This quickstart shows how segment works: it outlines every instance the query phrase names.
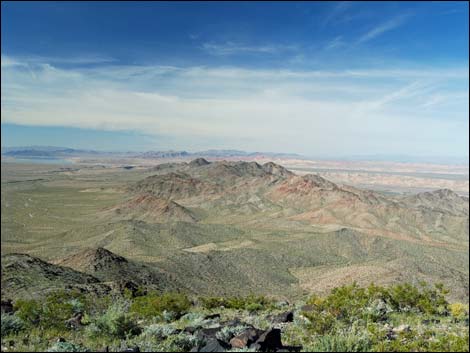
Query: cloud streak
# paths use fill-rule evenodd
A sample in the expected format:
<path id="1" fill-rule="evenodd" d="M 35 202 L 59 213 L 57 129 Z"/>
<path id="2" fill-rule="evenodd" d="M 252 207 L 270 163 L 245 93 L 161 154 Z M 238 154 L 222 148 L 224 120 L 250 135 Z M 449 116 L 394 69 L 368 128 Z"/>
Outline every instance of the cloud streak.
<path id="1" fill-rule="evenodd" d="M 58 68 L 48 63 L 29 62 L 2 56 L 2 123 L 47 126 L 63 126 L 115 131 L 120 130 L 136 130 L 146 134 L 171 137 L 182 142 L 180 148 L 196 142 L 208 148 L 234 147 L 250 150 L 290 151 L 307 154 L 314 154 L 323 152 L 345 154 L 370 152 L 379 153 L 454 154 L 467 148 L 468 140 L 468 88 L 468 67 L 419 70 L 391 69 L 373 70 L 305 71 L 246 69 L 234 67 L 123 66 L 117 65 L 68 69 Z"/>
<path id="2" fill-rule="evenodd" d="M 387 21 L 382 23 L 371 29 L 360 37 L 356 43 L 364 43 L 372 40 L 384 34 L 385 33 L 395 29 L 403 25 L 410 16 L 409 13 L 405 15 L 401 15 L 393 18 Z"/>
<path id="3" fill-rule="evenodd" d="M 294 51 L 298 49 L 295 45 L 262 45 L 256 46 L 239 43 L 229 41 L 222 43 L 215 43 L 211 42 L 202 44 L 202 49 L 210 54 L 220 56 L 224 56 L 242 54 L 278 54 L 284 52 L 290 51 Z"/>

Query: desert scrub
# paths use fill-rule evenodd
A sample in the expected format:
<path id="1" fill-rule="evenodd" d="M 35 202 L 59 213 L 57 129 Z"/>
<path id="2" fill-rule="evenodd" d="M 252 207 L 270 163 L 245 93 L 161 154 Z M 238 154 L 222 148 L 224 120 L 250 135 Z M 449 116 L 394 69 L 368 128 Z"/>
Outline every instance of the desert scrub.
<path id="1" fill-rule="evenodd" d="M 430 288 L 426 283 L 421 282 L 420 287 L 416 287 L 408 283 L 394 285 L 389 290 L 390 295 L 389 302 L 395 310 L 402 311 L 417 311 L 428 314 L 443 314 L 447 311 L 448 303 L 445 298 L 449 291 L 441 284 L 435 284 L 434 288 Z"/>
<path id="2" fill-rule="evenodd" d="M 36 300 L 26 300 L 18 299 L 14 304 L 15 313 L 25 324 L 34 326 L 39 323 L 42 312 L 42 306 L 40 302 Z"/>
<path id="3" fill-rule="evenodd" d="M 376 286 L 373 284 L 366 288 L 359 287 L 356 283 L 334 288 L 328 296 L 322 298 L 314 295 L 306 302 L 313 307 L 312 312 L 305 313 L 306 317 L 313 321 L 313 319 L 321 319 L 315 313 L 320 313 L 324 315 L 332 315 L 335 319 L 350 323 L 357 320 L 372 321 L 372 322 L 386 320 L 389 313 L 394 311 L 401 312 L 410 312 L 423 313 L 431 315 L 438 314 L 445 314 L 448 306 L 445 296 L 448 292 L 442 285 L 436 284 L 434 288 L 430 288 L 425 284 L 420 284 L 420 288 L 407 283 L 395 285 L 389 288 Z"/>
<path id="4" fill-rule="evenodd" d="M 245 297 L 230 297 L 226 298 L 220 297 L 201 297 L 200 301 L 202 305 L 205 309 L 225 308 L 230 309 L 242 310 L 253 311 L 265 310 L 274 306 L 273 302 L 267 298 L 263 296 L 250 295 Z"/>
<path id="5" fill-rule="evenodd" d="M 371 347 L 371 343 L 367 336 L 361 336 L 351 335 L 347 336 L 339 335 L 325 335 L 319 336 L 313 339 L 313 344 L 308 347 L 308 351 L 317 352 L 364 352 L 369 351 Z"/>
<path id="6" fill-rule="evenodd" d="M 89 352 L 90 350 L 80 345 L 68 342 L 57 342 L 51 347 L 46 351 L 49 352 Z"/>
<path id="7" fill-rule="evenodd" d="M 223 327 L 220 331 L 216 333 L 216 338 L 222 341 L 227 342 L 232 338 L 240 334 L 248 328 L 249 327 L 244 325 L 240 325 L 238 326 L 227 326 Z"/>
<path id="8" fill-rule="evenodd" d="M 177 317 L 185 313 L 189 310 L 191 303 L 187 296 L 179 293 L 168 293 L 161 295 L 155 293 L 151 293 L 146 295 L 135 298 L 132 303 L 130 308 L 130 312 L 142 318 L 152 318 L 157 317 L 164 318 L 163 315 L 166 311 L 167 320 L 171 321 Z M 174 317 L 169 318 L 170 313 L 174 314 Z"/>
<path id="9" fill-rule="evenodd" d="M 170 336 L 175 334 L 179 331 L 172 325 L 164 324 L 152 324 L 146 327 L 145 327 L 141 335 L 144 337 L 154 339 L 160 340 L 165 339 Z"/>
<path id="10" fill-rule="evenodd" d="M 83 312 L 85 308 L 82 295 L 76 292 L 57 291 L 49 293 L 43 300 L 17 300 L 14 305 L 16 311 L 16 315 L 20 318 L 30 327 L 38 326 L 46 328 L 51 328 L 66 329 L 65 324 L 66 320 L 71 318 L 75 314 L 79 312 Z"/>
<path id="11" fill-rule="evenodd" d="M 2 312 L 1 317 L 1 338 L 5 337 L 9 335 L 16 334 L 23 330 L 25 327 L 23 320 L 14 314 L 3 314 Z"/>
<path id="12" fill-rule="evenodd" d="M 127 304 L 124 302 L 117 302 L 108 308 L 108 310 L 102 315 L 96 317 L 87 327 L 87 334 L 91 337 L 106 336 L 124 339 L 141 333 L 141 329 L 132 317 L 127 313 L 126 308 Z"/>

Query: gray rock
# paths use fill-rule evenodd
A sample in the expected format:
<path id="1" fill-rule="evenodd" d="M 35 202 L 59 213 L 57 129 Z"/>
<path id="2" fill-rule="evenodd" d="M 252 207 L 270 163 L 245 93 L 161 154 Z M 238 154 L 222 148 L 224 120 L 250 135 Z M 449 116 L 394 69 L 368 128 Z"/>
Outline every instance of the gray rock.
<path id="1" fill-rule="evenodd" d="M 225 343 L 220 341 L 216 339 L 209 339 L 206 343 L 199 351 L 200 352 L 224 352 L 229 348 Z"/>

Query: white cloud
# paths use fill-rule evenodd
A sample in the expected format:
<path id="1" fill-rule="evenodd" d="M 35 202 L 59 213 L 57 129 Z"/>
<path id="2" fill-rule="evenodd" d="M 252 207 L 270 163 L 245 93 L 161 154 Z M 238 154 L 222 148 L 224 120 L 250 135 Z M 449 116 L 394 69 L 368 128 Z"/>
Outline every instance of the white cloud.
<path id="1" fill-rule="evenodd" d="M 261 70 L 236 68 L 137 66 L 112 65 L 89 68 L 61 69 L 49 64 L 33 63 L 6 58 L 7 65 L 2 65 L 2 123 L 50 126 L 64 126 L 110 130 L 136 130 L 148 134 L 171 136 L 181 141 L 181 149 L 196 140 L 208 148 L 233 147 L 249 150 L 291 151 L 308 154 L 403 153 L 433 153 L 454 154 L 467 149 L 468 135 L 468 100 L 461 99 L 468 91 L 468 68 L 408 70 L 399 69 L 326 71 Z M 446 106 L 445 117 L 439 100 L 445 96 Z"/>
<path id="2" fill-rule="evenodd" d="M 399 26 L 403 25 L 410 16 L 408 13 L 404 15 L 400 15 L 380 24 L 377 26 L 371 29 L 360 37 L 358 40 L 358 43 L 363 43 L 371 40 L 376 38 L 385 33 L 399 27 Z"/>

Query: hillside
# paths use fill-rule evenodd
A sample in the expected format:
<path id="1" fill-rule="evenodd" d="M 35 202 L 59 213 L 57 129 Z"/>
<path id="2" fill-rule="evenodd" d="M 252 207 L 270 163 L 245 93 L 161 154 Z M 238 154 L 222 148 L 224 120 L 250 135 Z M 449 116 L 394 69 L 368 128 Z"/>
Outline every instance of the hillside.
<path id="1" fill-rule="evenodd" d="M 134 277 L 138 283 L 154 283 L 156 289 L 181 287 L 183 291 L 208 295 L 241 295 L 248 292 L 268 295 L 274 293 L 281 298 L 297 298 L 308 292 L 326 293 L 330 288 L 353 282 L 390 284 L 402 281 L 442 282 L 452 289 L 451 294 L 456 299 L 468 301 L 468 258 L 469 233 L 468 200 L 448 190 L 442 190 L 410 196 L 391 195 L 334 183 L 314 174 L 298 175 L 273 162 L 209 161 L 199 158 L 190 162 L 162 164 L 156 167 L 130 169 L 93 167 L 44 171 L 41 180 L 28 181 L 26 171 L 23 177 L 27 182 L 6 184 L 2 189 L 2 243 L 2 254 L 13 252 L 25 253 L 87 273 L 103 281 Z M 87 249 L 105 248 L 128 262 L 104 255 L 113 260 L 103 273 L 97 268 L 102 265 L 97 254 Z"/>

